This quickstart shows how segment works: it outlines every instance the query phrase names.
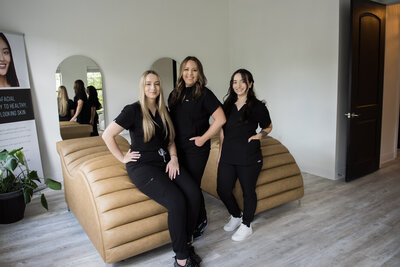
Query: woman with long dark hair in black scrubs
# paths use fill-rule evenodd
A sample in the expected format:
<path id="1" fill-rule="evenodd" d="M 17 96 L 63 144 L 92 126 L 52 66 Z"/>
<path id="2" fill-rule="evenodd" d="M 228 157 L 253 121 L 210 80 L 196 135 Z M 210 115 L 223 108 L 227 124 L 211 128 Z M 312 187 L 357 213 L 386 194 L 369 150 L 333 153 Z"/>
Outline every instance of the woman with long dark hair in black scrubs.
<path id="1" fill-rule="evenodd" d="M 188 56 L 183 61 L 180 66 L 180 71 L 176 87 L 169 96 L 168 102 L 172 120 L 176 130 L 176 143 L 181 164 L 186 168 L 194 179 L 200 189 L 203 174 L 208 158 L 210 150 L 210 143 L 209 139 L 219 131 L 226 120 L 220 101 L 216 97 L 211 90 L 206 87 L 207 80 L 204 74 L 202 64 L 196 57 Z M 194 238 L 200 237 L 208 224 L 203 195 L 202 194 L 201 205 L 197 226 L 193 234 Z M 209 123 L 210 115 L 214 120 L 211 125 Z"/>
<path id="2" fill-rule="evenodd" d="M 139 101 L 126 106 L 118 116 L 105 130 L 102 137 L 111 152 L 119 161 L 126 163 L 126 167 L 129 177 L 139 190 L 168 209 L 168 223 L 173 249 L 176 254 L 174 266 L 199 266 L 201 259 L 195 252 L 191 244 L 193 231 L 196 225 L 201 197 L 201 191 L 185 169 L 179 166 L 174 140 L 175 132 L 169 115 L 165 105 L 159 75 L 153 71 L 146 71 L 141 77 L 140 84 Z M 131 140 L 130 150 L 124 155 L 116 144 L 115 137 L 125 129 L 129 129 Z"/>
<path id="3" fill-rule="evenodd" d="M 72 121 L 76 121 L 81 124 L 89 124 L 90 122 L 90 108 L 88 103 L 88 99 L 85 90 L 84 82 L 81 80 L 76 80 L 74 83 L 74 90 L 75 94 L 74 99 L 75 111 L 74 116 L 69 120 Z"/>
<path id="4" fill-rule="evenodd" d="M 14 62 L 10 45 L 6 37 L 3 33 L 0 33 L 0 87 L 19 87 L 19 82 L 16 73 Z"/>
<path id="5" fill-rule="evenodd" d="M 87 88 L 88 100 L 88 104 L 90 108 L 90 114 L 91 112 L 90 119 L 90 123 L 92 126 L 93 130 L 91 134 L 91 136 L 97 136 L 99 135 L 97 126 L 99 119 L 97 112 L 100 108 L 101 110 L 102 106 L 99 100 L 97 91 L 95 87 L 93 86 L 88 86 Z"/>
<path id="6" fill-rule="evenodd" d="M 254 82 L 252 74 L 248 71 L 244 69 L 240 69 L 233 73 L 230 82 L 230 86 L 223 105 L 224 110 L 228 121 L 220 132 L 220 146 L 217 183 L 217 192 L 223 202 L 231 215 L 229 221 L 224 227 L 224 231 L 232 231 L 239 227 L 239 228 L 232 236 L 232 240 L 237 241 L 241 241 L 252 235 L 252 230 L 251 223 L 254 217 L 257 203 L 257 197 L 255 189 L 259 174 L 262 168 L 263 160 L 260 148 L 260 139 L 269 134 L 272 129 L 272 125 L 268 109 L 265 104 L 256 98 L 254 91 Z M 244 202 L 243 217 L 233 193 L 233 189 L 238 178 L 242 188 Z M 256 134 L 256 130 L 259 126 L 262 130 Z"/>

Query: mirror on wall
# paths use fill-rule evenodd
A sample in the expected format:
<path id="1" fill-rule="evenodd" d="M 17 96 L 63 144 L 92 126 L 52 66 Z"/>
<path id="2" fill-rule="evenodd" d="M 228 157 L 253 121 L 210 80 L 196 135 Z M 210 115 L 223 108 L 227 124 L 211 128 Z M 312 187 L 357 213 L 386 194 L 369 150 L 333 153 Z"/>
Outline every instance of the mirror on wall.
<path id="1" fill-rule="evenodd" d="M 179 75 L 177 67 L 177 61 L 171 58 L 165 57 L 159 59 L 152 64 L 151 69 L 157 72 L 160 76 L 160 77 L 162 84 L 164 95 L 165 102 L 167 103 L 168 97 L 170 93 L 174 89 L 177 79 L 178 75 Z"/>
<path id="2" fill-rule="evenodd" d="M 100 135 L 105 129 L 104 113 L 103 82 L 101 70 L 97 63 L 88 57 L 79 55 L 66 58 L 58 65 L 55 75 L 56 85 L 56 98 L 59 117 L 60 133 L 63 140 L 67 139 Z M 84 84 L 77 82 L 82 85 L 78 93 L 75 93 L 74 87 L 77 80 L 81 80 Z M 78 115 L 76 119 L 74 121 L 74 115 Z M 70 121 L 72 117 L 73 121 Z"/>

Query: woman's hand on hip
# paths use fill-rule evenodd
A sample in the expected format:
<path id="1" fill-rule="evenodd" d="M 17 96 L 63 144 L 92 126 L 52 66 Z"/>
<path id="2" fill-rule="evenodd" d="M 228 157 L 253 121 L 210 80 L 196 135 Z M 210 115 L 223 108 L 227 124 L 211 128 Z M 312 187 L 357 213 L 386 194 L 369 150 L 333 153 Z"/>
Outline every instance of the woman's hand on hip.
<path id="1" fill-rule="evenodd" d="M 140 152 L 136 151 L 131 151 L 131 149 L 129 149 L 129 151 L 125 154 L 123 159 L 123 163 L 134 162 L 135 162 L 139 159 L 141 155 L 140 156 Z"/>
<path id="2" fill-rule="evenodd" d="M 202 136 L 195 136 L 197 137 L 193 137 L 188 140 L 193 141 L 194 141 L 195 145 L 198 147 L 202 147 L 204 145 L 205 141 L 204 142 Z"/>
<path id="3" fill-rule="evenodd" d="M 257 134 L 252 136 L 248 139 L 248 142 L 251 142 L 253 140 L 261 140 L 262 136 L 262 134 L 260 133 Z"/>
<path id="4" fill-rule="evenodd" d="M 168 171 L 168 175 L 171 180 L 175 179 L 178 174 L 179 176 L 180 172 L 179 167 L 179 163 L 176 157 L 171 157 L 171 159 L 168 163 L 166 167 L 166 174 Z"/>

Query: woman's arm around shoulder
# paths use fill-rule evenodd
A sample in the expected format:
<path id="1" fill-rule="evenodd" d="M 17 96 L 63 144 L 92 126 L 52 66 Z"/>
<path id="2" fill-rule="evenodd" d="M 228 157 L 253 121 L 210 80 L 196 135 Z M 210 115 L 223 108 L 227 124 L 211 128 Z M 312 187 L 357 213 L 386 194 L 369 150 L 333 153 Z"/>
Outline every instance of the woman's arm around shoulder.
<path id="1" fill-rule="evenodd" d="M 71 119 L 70 121 L 76 121 L 77 118 L 81 111 L 83 107 L 84 102 L 82 102 L 84 101 L 80 99 L 77 101 L 77 105 L 76 110 L 74 115 Z"/>
<path id="2" fill-rule="evenodd" d="M 196 145 L 200 147 L 204 145 L 205 141 L 206 142 L 216 134 L 218 133 L 218 132 L 226 122 L 226 118 L 223 110 L 221 106 L 220 106 L 214 111 L 215 112 L 211 115 L 214 120 L 207 131 L 201 136 L 198 136 L 190 138 L 189 140 L 194 140 Z"/>

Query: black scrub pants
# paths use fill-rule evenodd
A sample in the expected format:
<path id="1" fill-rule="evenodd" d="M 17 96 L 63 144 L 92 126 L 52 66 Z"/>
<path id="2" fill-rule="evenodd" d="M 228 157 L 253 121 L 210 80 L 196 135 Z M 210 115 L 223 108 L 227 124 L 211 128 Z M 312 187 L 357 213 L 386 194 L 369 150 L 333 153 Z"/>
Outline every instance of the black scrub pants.
<path id="1" fill-rule="evenodd" d="M 168 210 L 168 225 L 172 242 L 173 249 L 176 254 L 176 259 L 185 259 L 189 257 L 189 247 L 187 243 L 191 241 L 193 232 L 196 226 L 201 197 L 201 193 L 198 187 L 189 174 L 184 168 L 180 167 L 180 174 L 173 180 L 170 179 L 165 171 L 166 163 L 147 164 L 137 167 L 132 167 L 128 162 L 127 169 L 129 177 L 139 190 L 163 206 Z"/>
<path id="2" fill-rule="evenodd" d="M 203 152 L 197 153 L 186 153 L 182 150 L 178 150 L 178 155 L 180 164 L 185 167 L 185 169 L 189 172 L 191 177 L 193 178 L 201 192 L 200 186 L 201 186 L 201 182 L 202 178 L 208 159 L 210 151 L 208 150 Z M 201 198 L 200 209 L 198 217 L 197 226 L 198 226 L 208 218 L 206 213 L 204 197 L 202 193 L 201 194 Z"/>
<path id="3" fill-rule="evenodd" d="M 243 223 L 249 226 L 253 220 L 257 204 L 257 196 L 255 190 L 258 178 L 262 165 L 262 161 L 251 165 L 234 165 L 225 163 L 220 161 L 218 166 L 217 189 L 217 193 L 227 208 L 229 213 L 234 217 L 240 217 L 241 211 L 233 194 L 233 190 L 237 179 L 238 179 L 242 188 L 244 204 L 243 215 Z"/>

